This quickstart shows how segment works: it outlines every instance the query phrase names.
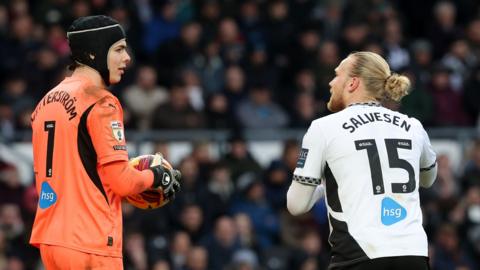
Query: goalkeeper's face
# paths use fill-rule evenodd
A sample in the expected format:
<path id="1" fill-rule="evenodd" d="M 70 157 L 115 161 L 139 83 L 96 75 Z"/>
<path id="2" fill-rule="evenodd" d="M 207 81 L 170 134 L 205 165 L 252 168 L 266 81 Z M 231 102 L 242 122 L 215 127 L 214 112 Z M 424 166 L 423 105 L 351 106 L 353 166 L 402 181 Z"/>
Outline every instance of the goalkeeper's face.
<path id="1" fill-rule="evenodd" d="M 115 43 L 111 46 L 108 52 L 107 59 L 107 63 L 109 72 L 109 76 L 110 84 L 114 84 L 119 83 L 124 73 L 126 68 L 130 62 L 131 59 L 127 51 L 127 45 L 125 39 L 122 39 Z"/>
<path id="2" fill-rule="evenodd" d="M 329 84 L 331 97 L 327 104 L 327 108 L 332 112 L 337 112 L 343 110 L 346 106 L 345 98 L 346 88 L 348 83 L 350 79 L 349 75 L 349 69 L 351 65 L 350 61 L 352 61 L 351 57 L 347 57 L 349 58 L 344 59 L 335 70 L 335 77 L 331 80 Z"/>

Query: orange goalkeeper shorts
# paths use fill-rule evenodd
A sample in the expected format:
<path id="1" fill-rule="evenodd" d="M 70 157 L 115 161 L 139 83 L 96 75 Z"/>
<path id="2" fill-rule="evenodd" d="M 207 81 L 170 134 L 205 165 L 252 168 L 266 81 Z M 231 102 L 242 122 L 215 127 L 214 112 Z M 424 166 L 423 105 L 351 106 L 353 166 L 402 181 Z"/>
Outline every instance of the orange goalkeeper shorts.
<path id="1" fill-rule="evenodd" d="M 123 269 L 123 258 L 102 256 L 83 252 L 59 246 L 56 246 L 41 244 L 40 247 L 41 258 L 46 270 L 108 270 L 112 270 Z"/>

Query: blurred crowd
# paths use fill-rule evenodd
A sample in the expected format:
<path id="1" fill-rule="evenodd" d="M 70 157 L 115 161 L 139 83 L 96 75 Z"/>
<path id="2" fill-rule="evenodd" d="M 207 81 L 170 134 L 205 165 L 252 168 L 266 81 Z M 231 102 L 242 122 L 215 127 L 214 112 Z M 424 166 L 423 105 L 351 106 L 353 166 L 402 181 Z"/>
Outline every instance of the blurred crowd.
<path id="1" fill-rule="evenodd" d="M 388 102 L 386 106 L 417 118 L 427 127 L 473 127 L 478 125 L 480 105 L 480 3 L 476 0 L 439 1 L 429 0 L 173 0 L 52 0 L 48 1 L 0 0 L 0 139 L 5 142 L 15 139 L 19 131 L 30 130 L 30 114 L 40 98 L 68 74 L 66 67 L 70 62 L 66 30 L 75 18 L 95 14 L 107 14 L 119 21 L 125 28 L 133 61 L 122 82 L 111 89 L 124 105 L 126 128 L 140 131 L 172 129 L 226 129 L 233 130 L 270 128 L 274 129 L 291 128 L 306 129 L 312 120 L 327 114 L 326 103 L 329 98 L 329 83 L 340 60 L 354 50 L 368 50 L 384 55 L 394 72 L 406 74 L 412 81 L 412 93 L 399 104 Z M 227 150 L 215 159 L 209 151 L 209 142 L 195 142 L 193 151 L 176 164 L 183 173 L 183 190 L 174 203 L 153 211 L 138 211 L 125 203 L 125 269 L 186 270 L 278 270 L 293 269 L 304 270 L 325 269 L 329 259 L 328 224 L 324 202 L 319 202 L 309 214 L 294 219 L 285 211 L 285 196 L 299 151 L 299 141 L 285 141 L 283 155 L 263 168 L 247 150 L 245 140 L 240 136 L 231 137 Z M 431 190 L 421 190 L 425 227 L 431 243 L 431 265 L 434 270 L 461 269 L 480 269 L 480 139 L 472 144 L 460 171 L 453 170 L 448 155 L 439 155 L 439 178 Z M 39 252 L 27 244 L 37 199 L 33 186 L 22 186 L 15 166 L 0 161 L 0 270 L 39 269 Z M 160 143 L 156 146 L 168 157 L 168 150 Z"/>
<path id="2" fill-rule="evenodd" d="M 69 73 L 65 67 L 70 63 L 68 42 L 65 31 L 75 18 L 93 14 L 108 14 L 120 22 L 126 30 L 133 61 L 121 84 L 111 89 L 124 103 L 126 128 L 141 130 L 164 129 L 212 129 L 307 128 L 312 119 L 328 114 L 325 105 L 329 98 L 329 83 L 340 60 L 354 50 L 367 50 L 377 52 L 387 59 L 394 72 L 406 74 L 413 82 L 412 93 L 399 104 L 388 103 L 387 106 L 418 118 L 427 127 L 450 126 L 475 126 L 478 121 L 480 98 L 477 89 L 480 85 L 480 3 L 475 0 L 442 1 L 358 0 L 223 0 L 139 0 L 133 1 L 111 0 L 52 0 L 48 1 L 4 0 L 0 3 L 0 132 L 4 140 L 15 137 L 16 131 L 29 129 L 29 115 L 38 100 Z"/>

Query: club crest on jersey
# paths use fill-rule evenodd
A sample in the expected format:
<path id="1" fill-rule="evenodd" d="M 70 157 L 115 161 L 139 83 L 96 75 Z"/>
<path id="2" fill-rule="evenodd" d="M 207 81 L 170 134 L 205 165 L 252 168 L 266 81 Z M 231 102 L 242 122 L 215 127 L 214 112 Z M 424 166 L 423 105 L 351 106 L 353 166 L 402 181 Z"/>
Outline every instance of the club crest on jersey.
<path id="1" fill-rule="evenodd" d="M 119 121 L 112 121 L 111 123 L 111 127 L 113 135 L 116 140 L 120 142 L 124 140 L 124 133 L 122 123 Z"/>
<path id="2" fill-rule="evenodd" d="M 381 213 L 381 220 L 384 225 L 389 226 L 394 224 L 406 218 L 407 213 L 406 209 L 394 200 L 388 197 L 387 197 L 382 200 Z"/>
<path id="3" fill-rule="evenodd" d="M 299 154 L 299 155 L 296 166 L 298 168 L 303 168 L 305 164 L 309 149 L 302 148 Z"/>
<path id="4" fill-rule="evenodd" d="M 45 209 L 56 203 L 57 199 L 57 195 L 55 191 L 53 189 L 48 182 L 47 183 L 46 181 L 42 183 L 41 190 L 39 196 L 39 206 L 41 209 Z"/>

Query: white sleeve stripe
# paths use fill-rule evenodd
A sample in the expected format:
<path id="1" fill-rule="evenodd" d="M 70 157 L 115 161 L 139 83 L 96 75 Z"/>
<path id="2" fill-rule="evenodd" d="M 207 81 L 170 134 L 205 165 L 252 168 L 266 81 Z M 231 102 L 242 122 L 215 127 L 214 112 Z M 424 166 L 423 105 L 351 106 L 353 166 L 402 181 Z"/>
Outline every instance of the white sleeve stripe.
<path id="1" fill-rule="evenodd" d="M 117 24 L 113 24 L 115 25 L 112 25 L 101 27 L 89 29 L 82 30 L 72 31 L 67 32 L 67 38 L 71 36 L 69 35 L 75 34 L 87 32 L 102 30 L 115 27 L 119 27 L 121 25 Z"/>
<path id="2" fill-rule="evenodd" d="M 295 181 L 299 183 L 308 185 L 317 186 L 321 184 L 321 179 L 319 178 L 308 177 L 297 175 L 293 175 L 293 181 Z"/>

